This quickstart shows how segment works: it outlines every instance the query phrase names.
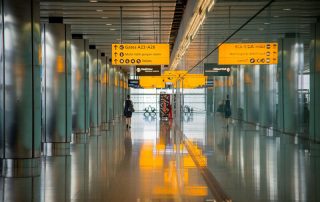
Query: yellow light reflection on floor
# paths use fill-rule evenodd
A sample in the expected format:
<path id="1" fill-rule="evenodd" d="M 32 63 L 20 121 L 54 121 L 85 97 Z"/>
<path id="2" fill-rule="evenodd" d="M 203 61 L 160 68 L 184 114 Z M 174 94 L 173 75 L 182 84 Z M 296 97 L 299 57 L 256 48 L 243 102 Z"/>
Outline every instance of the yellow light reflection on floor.
<path id="1" fill-rule="evenodd" d="M 188 196 L 207 196 L 208 194 L 208 187 L 204 186 L 186 186 L 184 189 L 184 194 Z"/>
<path id="2" fill-rule="evenodd" d="M 158 154 L 154 155 L 153 150 L 153 146 L 151 143 L 147 143 L 142 146 L 140 153 L 140 160 L 139 162 L 140 168 L 145 169 L 161 169 L 163 166 L 163 156 Z"/>
<path id="3" fill-rule="evenodd" d="M 142 189 L 141 190 L 141 197 L 146 198 L 171 198 L 175 198 L 180 195 L 191 197 L 197 196 L 204 197 L 208 195 L 208 189 L 203 182 L 199 183 L 199 177 L 201 177 L 193 160 L 189 154 L 184 152 L 186 151 L 183 145 L 173 145 L 173 151 L 166 152 L 166 145 L 159 142 L 155 145 L 151 142 L 145 142 L 142 146 L 140 152 L 140 159 L 139 163 Z M 205 160 L 201 150 L 195 145 L 190 142 L 190 147 L 192 147 L 194 152 L 200 157 L 201 161 Z M 178 156 L 181 161 L 176 161 Z M 180 151 L 176 151 L 178 147 Z"/>
<path id="4" fill-rule="evenodd" d="M 183 158 L 183 162 L 184 168 L 195 168 L 196 166 L 190 155 L 185 156 Z"/>

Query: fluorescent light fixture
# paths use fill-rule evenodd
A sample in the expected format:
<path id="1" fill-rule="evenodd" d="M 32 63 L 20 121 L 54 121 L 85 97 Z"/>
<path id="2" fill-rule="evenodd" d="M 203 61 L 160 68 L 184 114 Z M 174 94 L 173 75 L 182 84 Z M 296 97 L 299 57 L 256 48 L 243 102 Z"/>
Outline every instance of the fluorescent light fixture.
<path id="1" fill-rule="evenodd" d="M 97 3 L 99 1 L 95 0 L 90 0 L 91 3 Z"/>
<path id="2" fill-rule="evenodd" d="M 291 11 L 291 8 L 285 8 L 282 10 L 287 11 Z"/>
<path id="3" fill-rule="evenodd" d="M 280 17 L 276 15 L 272 17 L 277 18 Z"/>
<path id="4" fill-rule="evenodd" d="M 214 6 L 215 0 L 204 0 L 200 1 L 197 1 L 197 3 L 195 6 L 196 11 L 190 19 L 186 29 L 185 30 L 184 35 L 179 45 L 174 54 L 174 58 L 172 59 L 171 68 L 173 70 L 177 68 L 177 66 L 189 47 L 193 39 L 194 39 L 198 32 L 201 26 L 204 22 L 206 18 L 206 15 L 212 8 Z"/>
<path id="5" fill-rule="evenodd" d="M 95 11 L 99 12 L 103 12 L 103 10 L 99 9 Z"/>
<path id="6" fill-rule="evenodd" d="M 201 23 L 198 23 L 196 28 L 195 29 L 194 33 L 192 33 L 191 37 L 192 41 L 195 37 L 201 25 Z"/>
<path id="7" fill-rule="evenodd" d="M 115 31 L 117 29 L 111 28 L 110 31 Z"/>
<path id="8" fill-rule="evenodd" d="M 104 16 L 100 18 L 104 19 L 107 19 L 109 17 Z"/>
<path id="9" fill-rule="evenodd" d="M 272 23 L 266 22 L 263 24 L 268 25 Z"/>
<path id="10" fill-rule="evenodd" d="M 208 7 L 208 11 L 209 13 L 212 9 L 215 3 L 215 0 L 212 0 Z"/>
<path id="11" fill-rule="evenodd" d="M 111 26 L 113 24 L 106 24 L 107 26 Z"/>
<path id="12" fill-rule="evenodd" d="M 193 33 L 191 33 L 191 39 L 194 39 L 200 27 L 203 23 L 206 17 L 206 15 L 203 15 L 201 21 L 200 19 L 200 23 L 199 21 L 196 25 L 195 31 L 194 29 Z"/>

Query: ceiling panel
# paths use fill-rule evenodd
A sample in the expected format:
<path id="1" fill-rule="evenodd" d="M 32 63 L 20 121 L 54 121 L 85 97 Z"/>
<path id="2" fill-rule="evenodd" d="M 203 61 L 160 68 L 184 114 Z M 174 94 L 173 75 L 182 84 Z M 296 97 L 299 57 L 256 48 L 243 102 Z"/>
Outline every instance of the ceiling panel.
<path id="1" fill-rule="evenodd" d="M 58 16 L 64 18 L 64 24 L 71 24 L 71 32 L 74 34 L 83 34 L 85 38 L 89 40 L 90 44 L 95 45 L 109 56 L 111 52 L 111 43 L 120 43 L 120 32 L 121 28 L 120 11 L 120 7 L 122 7 L 122 43 L 153 43 L 160 42 L 159 37 L 159 27 L 160 19 L 159 11 L 161 5 L 161 43 L 169 43 L 170 34 L 174 15 L 175 12 L 176 0 L 157 1 L 147 0 L 100 0 L 97 2 L 92 3 L 88 0 L 40 0 L 40 9 L 41 21 L 44 23 L 48 21 L 48 17 L 52 16 L 53 17 Z"/>

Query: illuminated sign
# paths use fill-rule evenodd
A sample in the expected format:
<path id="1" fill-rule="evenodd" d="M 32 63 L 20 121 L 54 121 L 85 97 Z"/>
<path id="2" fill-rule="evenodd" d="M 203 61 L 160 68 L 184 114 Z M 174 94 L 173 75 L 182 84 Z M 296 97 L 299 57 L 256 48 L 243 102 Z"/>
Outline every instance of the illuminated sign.
<path id="1" fill-rule="evenodd" d="M 205 82 L 207 77 L 201 74 L 187 74 L 187 71 L 164 71 L 164 73 L 160 76 L 146 76 L 140 77 L 140 87 L 145 88 L 165 88 L 167 83 L 168 84 L 173 85 L 175 88 L 177 83 L 177 79 L 181 77 L 183 74 L 183 82 L 181 82 L 181 87 L 186 88 L 196 88 L 205 86 Z"/>
<path id="2" fill-rule="evenodd" d="M 230 76 L 231 72 L 231 67 L 227 65 L 219 65 L 212 63 L 205 63 L 204 66 L 204 75 L 207 76 Z"/>
<path id="3" fill-rule="evenodd" d="M 278 64 L 278 43 L 225 43 L 227 44 L 222 44 L 219 48 L 218 65 L 230 65 L 253 64 Z"/>
<path id="4" fill-rule="evenodd" d="M 160 94 L 160 116 L 161 120 L 167 120 L 169 118 L 169 114 L 170 108 L 169 109 L 170 103 L 170 96 L 169 94 L 161 93 Z"/>
<path id="5" fill-rule="evenodd" d="M 205 87 L 209 88 L 214 86 L 214 81 L 212 80 L 207 80 L 206 83 Z"/>
<path id="6" fill-rule="evenodd" d="M 159 65 L 155 66 L 136 66 L 136 76 L 161 76 L 161 66 Z"/>
<path id="7" fill-rule="evenodd" d="M 168 65 L 170 56 L 169 53 L 169 44 L 112 44 L 112 65 L 123 65 L 121 66 L 128 65 Z"/>
<path id="8" fill-rule="evenodd" d="M 129 87 L 136 88 L 140 87 L 139 86 L 139 80 L 133 79 L 129 79 L 128 82 Z"/>

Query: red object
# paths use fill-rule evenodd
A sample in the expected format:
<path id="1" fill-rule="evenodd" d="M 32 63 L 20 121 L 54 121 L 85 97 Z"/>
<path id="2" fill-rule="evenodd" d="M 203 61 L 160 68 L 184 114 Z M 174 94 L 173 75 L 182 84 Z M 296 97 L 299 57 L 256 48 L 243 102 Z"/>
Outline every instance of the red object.
<path id="1" fill-rule="evenodd" d="M 170 103 L 169 106 L 169 119 L 172 119 L 172 108 Z"/>

